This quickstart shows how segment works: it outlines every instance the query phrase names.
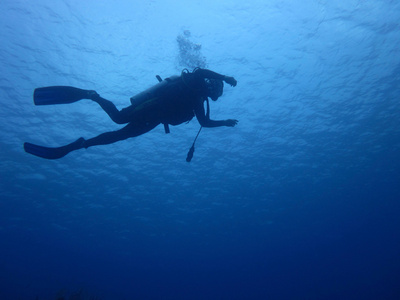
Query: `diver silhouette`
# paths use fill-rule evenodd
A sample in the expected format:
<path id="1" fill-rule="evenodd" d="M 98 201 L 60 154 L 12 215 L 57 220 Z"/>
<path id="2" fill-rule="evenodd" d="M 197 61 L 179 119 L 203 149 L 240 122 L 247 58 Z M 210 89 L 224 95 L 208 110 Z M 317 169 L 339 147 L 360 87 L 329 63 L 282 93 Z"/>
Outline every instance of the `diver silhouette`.
<path id="1" fill-rule="evenodd" d="M 34 89 L 34 105 L 44 105 L 72 103 L 84 99 L 90 99 L 99 104 L 114 122 L 118 124 L 128 124 L 120 130 L 103 133 L 93 138 L 88 139 L 80 138 L 74 142 L 64 146 L 51 148 L 28 143 L 24 143 L 25 152 L 47 159 L 57 159 L 63 157 L 72 151 L 93 146 L 110 144 L 129 138 L 138 136 L 150 131 L 160 124 L 164 124 L 166 133 L 170 132 L 168 125 L 178 125 L 189 121 L 195 116 L 202 127 L 217 127 L 224 126 L 233 127 L 239 122 L 235 119 L 219 120 L 211 120 L 209 116 L 209 97 L 215 102 L 223 93 L 223 81 L 234 87 L 237 83 L 236 79 L 205 69 L 197 68 L 190 72 L 184 68 L 180 76 L 172 76 L 163 80 L 157 75 L 158 84 L 136 95 L 131 98 L 131 105 L 120 110 L 110 101 L 103 98 L 96 92 L 92 90 L 86 90 L 68 86 L 53 86 Z M 191 149 L 191 156 L 193 155 L 194 143 Z M 204 107 L 204 101 L 207 105 L 207 113 Z M 187 162 L 191 159 L 188 154 Z"/>

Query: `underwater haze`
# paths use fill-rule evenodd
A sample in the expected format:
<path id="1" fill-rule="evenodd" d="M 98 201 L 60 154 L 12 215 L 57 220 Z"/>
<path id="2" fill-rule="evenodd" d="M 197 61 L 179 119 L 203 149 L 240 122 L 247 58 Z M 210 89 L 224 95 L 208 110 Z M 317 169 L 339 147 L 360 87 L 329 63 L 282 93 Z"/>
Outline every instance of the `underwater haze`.
<path id="1" fill-rule="evenodd" d="M 0 0 L 0 127 L 0 299 L 74 300 L 97 299 L 400 299 L 400 2 L 396 0 L 268 0 L 137 1 L 123 0 Z M 155 74 L 165 78 L 197 65 L 237 79 L 236 88 L 225 84 L 224 95 L 211 105 L 211 119 L 239 119 L 237 127 L 203 128 L 197 140 L 193 160 L 188 164 L 185 157 L 200 127 L 197 120 L 171 127 L 171 133 L 166 135 L 162 125 L 147 134 L 109 145 L 75 151 L 60 160 L 46 160 L 23 152 L 24 141 L 54 147 L 67 144 L 81 137 L 90 138 L 106 131 L 119 129 L 96 104 L 88 100 L 66 105 L 34 106 L 32 97 L 35 87 L 65 85 L 94 90 L 121 108 L 128 106 L 130 97 L 158 83 Z"/>

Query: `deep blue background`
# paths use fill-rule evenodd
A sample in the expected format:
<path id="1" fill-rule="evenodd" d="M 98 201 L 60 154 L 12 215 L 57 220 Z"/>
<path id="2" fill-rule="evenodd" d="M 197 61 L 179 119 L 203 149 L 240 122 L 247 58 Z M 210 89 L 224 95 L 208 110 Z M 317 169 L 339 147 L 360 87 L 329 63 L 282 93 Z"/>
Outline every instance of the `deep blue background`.
<path id="1" fill-rule="evenodd" d="M 82 289 L 81 300 L 96 296 L 102 299 L 399 299 L 400 265 L 399 215 L 400 211 L 400 91 L 400 5 L 395 1 L 214 1 L 96 1 L 60 0 L 0 1 L 0 92 L 2 108 L 0 112 L 0 299 L 55 299 L 60 296 L 68 298 Z M 184 160 L 199 126 L 196 120 L 171 128 L 171 134 L 165 136 L 162 126 L 143 136 L 111 145 L 77 151 L 58 161 L 48 161 L 23 153 L 22 143 L 26 141 L 51 146 L 64 145 L 81 136 L 88 138 L 120 127 L 111 122 L 100 108 L 89 101 L 57 106 L 34 107 L 31 93 L 38 86 L 68 85 L 95 90 L 121 108 L 129 105 L 129 97 L 156 83 L 155 74 L 166 77 L 180 72 L 185 67 L 176 38 L 189 30 L 188 42 L 202 46 L 196 53 L 212 70 L 237 78 L 237 88 L 225 86 L 224 96 L 210 107 L 213 119 L 238 118 L 238 127 L 204 129 L 198 139 L 194 159 L 189 165 Z"/>

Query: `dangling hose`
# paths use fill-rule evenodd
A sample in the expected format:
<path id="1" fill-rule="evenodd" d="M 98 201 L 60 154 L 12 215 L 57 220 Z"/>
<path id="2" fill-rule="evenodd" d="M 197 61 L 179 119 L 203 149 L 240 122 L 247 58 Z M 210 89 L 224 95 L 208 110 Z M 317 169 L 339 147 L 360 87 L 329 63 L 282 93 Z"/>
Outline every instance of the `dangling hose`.
<path id="1" fill-rule="evenodd" d="M 198 132 L 190 149 L 187 155 L 186 161 L 189 162 L 192 160 L 195 148 L 195 143 L 201 131 L 201 130 L 203 127 L 201 126 Z"/>
<path id="2" fill-rule="evenodd" d="M 198 132 L 190 149 L 187 155 L 186 161 L 189 162 L 192 160 L 195 148 L 194 149 L 195 143 L 196 141 L 203 127 L 204 126 L 201 126 Z M 209 120 L 210 116 L 210 108 L 208 99 L 206 99 L 207 107 L 206 116 Z"/>

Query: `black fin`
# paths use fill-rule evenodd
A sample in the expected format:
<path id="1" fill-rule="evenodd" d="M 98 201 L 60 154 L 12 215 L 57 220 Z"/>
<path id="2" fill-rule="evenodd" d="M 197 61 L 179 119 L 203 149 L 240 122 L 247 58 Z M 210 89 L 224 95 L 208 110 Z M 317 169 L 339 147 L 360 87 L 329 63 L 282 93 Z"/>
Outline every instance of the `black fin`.
<path id="1" fill-rule="evenodd" d="M 85 90 L 73 87 L 67 86 L 53 86 L 49 87 L 45 87 L 34 89 L 34 101 L 35 105 L 43 105 L 62 104 L 66 104 L 75 102 L 82 99 L 87 99 L 90 95 L 90 93 L 95 91 Z"/>
<path id="2" fill-rule="evenodd" d="M 77 150 L 83 148 L 84 138 L 80 138 L 74 142 L 64 146 L 60 147 L 53 147 L 55 148 L 41 146 L 29 143 L 24 143 L 24 149 L 26 152 L 36 156 L 41 157 L 47 159 L 58 159 L 63 157 L 72 151 Z"/>

